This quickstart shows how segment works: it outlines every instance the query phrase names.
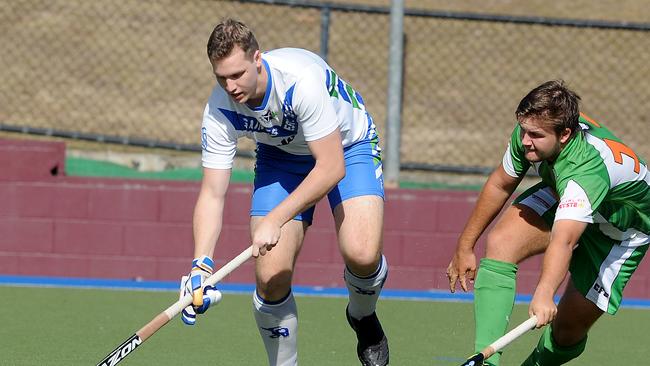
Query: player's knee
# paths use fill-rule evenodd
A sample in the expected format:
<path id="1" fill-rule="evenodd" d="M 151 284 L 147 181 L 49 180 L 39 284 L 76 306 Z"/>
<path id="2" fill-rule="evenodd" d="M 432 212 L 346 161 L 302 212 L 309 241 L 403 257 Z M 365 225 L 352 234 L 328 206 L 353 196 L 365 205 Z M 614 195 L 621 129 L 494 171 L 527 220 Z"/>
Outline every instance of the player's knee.
<path id="1" fill-rule="evenodd" d="M 278 272 L 258 272 L 256 282 L 258 294 L 264 299 L 268 301 L 274 301 L 281 298 L 287 294 L 291 286 L 291 281 L 292 275 L 291 271 L 280 271 Z"/>
<path id="2" fill-rule="evenodd" d="M 572 346 L 582 341 L 586 337 L 591 324 L 591 322 L 586 321 L 582 321 L 581 317 L 574 314 L 567 316 L 564 314 L 558 314 L 552 325 L 552 334 L 554 342 L 558 345 L 564 347 Z"/>
<path id="3" fill-rule="evenodd" d="M 355 273 L 359 275 L 363 275 L 367 273 L 371 273 L 375 271 L 381 258 L 381 253 L 375 250 L 362 246 L 347 251 L 343 254 L 345 258 L 346 265 Z"/>
<path id="4" fill-rule="evenodd" d="M 509 234 L 505 230 L 497 229 L 491 229 L 487 235 L 486 250 L 486 257 L 502 261 L 511 262 L 512 260 L 513 253 L 516 249 L 514 246 L 515 244 Z"/>
<path id="5" fill-rule="evenodd" d="M 587 335 L 588 328 L 587 330 L 574 324 L 563 323 L 561 324 L 557 324 L 553 324 L 552 334 L 553 340 L 558 346 L 563 347 L 570 347 L 575 345 L 579 343 L 584 340 Z"/>

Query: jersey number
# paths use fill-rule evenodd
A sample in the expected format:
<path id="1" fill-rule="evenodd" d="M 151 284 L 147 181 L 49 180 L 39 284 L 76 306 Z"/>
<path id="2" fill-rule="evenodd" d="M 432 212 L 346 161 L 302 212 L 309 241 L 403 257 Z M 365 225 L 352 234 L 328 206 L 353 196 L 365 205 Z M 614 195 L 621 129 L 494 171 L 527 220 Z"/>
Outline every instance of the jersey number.
<path id="1" fill-rule="evenodd" d="M 611 151 L 615 162 L 622 165 L 623 163 L 623 154 L 633 159 L 635 163 L 634 166 L 634 172 L 638 174 L 640 171 L 640 163 L 638 158 L 634 151 L 626 145 L 622 143 L 612 140 L 604 138 L 603 140 L 608 147 Z M 597 127 L 601 127 L 601 125 L 589 117 L 582 113 L 580 114 L 583 118 L 592 124 Z"/>
<path id="2" fill-rule="evenodd" d="M 630 148 L 624 144 L 619 142 L 607 139 L 602 139 L 612 152 L 615 162 L 619 164 L 623 164 L 623 155 L 626 155 L 634 160 L 634 172 L 638 174 L 640 171 L 640 163 L 638 158 L 634 151 Z"/>

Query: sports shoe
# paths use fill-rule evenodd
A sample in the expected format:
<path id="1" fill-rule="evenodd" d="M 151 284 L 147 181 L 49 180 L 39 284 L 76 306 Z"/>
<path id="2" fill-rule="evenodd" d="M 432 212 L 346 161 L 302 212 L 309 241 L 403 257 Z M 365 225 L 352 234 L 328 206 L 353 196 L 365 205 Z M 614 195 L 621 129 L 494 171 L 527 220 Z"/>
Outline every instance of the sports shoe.
<path id="1" fill-rule="evenodd" d="M 389 364 L 389 353 L 388 342 L 375 312 L 370 315 L 358 320 L 350 316 L 346 307 L 346 317 L 350 325 L 355 332 L 358 340 L 357 349 L 357 354 L 360 361 L 363 366 L 384 366 Z"/>

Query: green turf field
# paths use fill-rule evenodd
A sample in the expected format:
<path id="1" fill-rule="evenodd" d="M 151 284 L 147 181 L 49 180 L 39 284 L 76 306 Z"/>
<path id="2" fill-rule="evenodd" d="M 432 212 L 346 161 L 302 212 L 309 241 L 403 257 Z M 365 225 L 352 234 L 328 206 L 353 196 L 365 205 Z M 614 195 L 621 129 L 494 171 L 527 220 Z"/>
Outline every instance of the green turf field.
<path id="1" fill-rule="evenodd" d="M 94 365 L 130 335 L 176 300 L 176 295 L 171 292 L 10 287 L 0 286 L 0 349 L 0 366 L 21 365 Z M 265 365 L 266 359 L 251 312 L 251 301 L 248 295 L 226 294 L 222 303 L 199 319 L 195 327 L 184 326 L 177 317 L 126 358 L 120 365 Z M 386 299 L 379 302 L 378 311 L 388 335 L 391 348 L 391 365 L 458 365 L 471 351 L 473 324 L 471 303 L 401 301 Z M 354 349 L 355 339 L 344 318 L 345 298 L 297 297 L 300 319 L 299 359 L 302 365 L 357 365 Z M 622 309 L 615 317 L 605 316 L 592 330 L 585 354 L 571 365 L 645 365 L 647 360 L 644 342 L 648 337 L 644 326 L 650 323 L 650 310 Z M 502 365 L 518 365 L 526 356 L 536 342 L 541 331 L 532 331 L 508 347 Z M 517 305 L 512 322 L 522 322 L 526 316 L 526 306 Z"/>

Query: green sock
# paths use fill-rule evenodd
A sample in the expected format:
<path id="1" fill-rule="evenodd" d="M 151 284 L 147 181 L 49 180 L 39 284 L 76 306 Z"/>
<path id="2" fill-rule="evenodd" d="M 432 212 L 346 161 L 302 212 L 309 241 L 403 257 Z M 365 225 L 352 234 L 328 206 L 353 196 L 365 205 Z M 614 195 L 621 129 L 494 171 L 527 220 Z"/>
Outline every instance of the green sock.
<path id="1" fill-rule="evenodd" d="M 538 343 L 536 348 L 526 360 L 522 364 L 522 366 L 551 366 L 564 364 L 580 355 L 584 351 L 587 341 L 587 337 L 586 337 L 576 345 L 565 347 L 558 346 L 555 342 L 552 336 L 552 326 L 547 326 Z"/>
<path id="2" fill-rule="evenodd" d="M 476 328 L 475 351 L 479 352 L 487 346 L 505 334 L 514 304 L 516 285 L 516 273 L 518 268 L 516 264 L 509 263 L 486 258 L 483 258 L 480 262 L 475 284 L 474 296 L 475 320 Z M 501 353 L 498 352 L 487 360 L 486 365 L 498 366 Z"/>

